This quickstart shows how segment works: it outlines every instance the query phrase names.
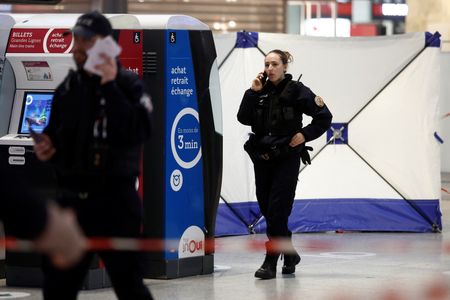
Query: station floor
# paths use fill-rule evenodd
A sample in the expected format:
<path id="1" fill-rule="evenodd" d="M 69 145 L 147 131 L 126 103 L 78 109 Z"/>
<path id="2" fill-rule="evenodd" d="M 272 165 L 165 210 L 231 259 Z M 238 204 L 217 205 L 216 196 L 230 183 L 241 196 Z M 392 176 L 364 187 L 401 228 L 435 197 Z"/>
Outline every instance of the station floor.
<path id="1" fill-rule="evenodd" d="M 170 280 L 145 280 L 155 299 L 175 300 L 179 299 L 194 300 L 200 299 L 223 300 L 253 299 L 272 300 L 292 300 L 297 299 L 320 300 L 436 300 L 450 299 L 450 195 L 443 191 L 441 205 L 443 228 L 442 233 L 365 233 L 359 232 L 294 234 L 293 239 L 295 247 L 301 251 L 302 260 L 294 275 L 282 275 L 280 261 L 276 280 L 261 280 L 254 278 L 254 273 L 264 259 L 263 251 L 243 251 L 243 245 L 255 239 L 264 241 L 264 235 L 217 238 L 218 245 L 227 246 L 215 253 L 215 272 L 210 275 L 196 276 Z M 5 281 L 0 279 L 0 299 L 13 299 L 8 295 L 23 293 L 24 299 L 42 299 L 40 289 L 16 288 L 5 286 Z M 117 299 L 110 288 L 80 292 L 78 299 L 87 300 Z M 443 174 L 443 187 L 450 191 L 450 174 Z"/>

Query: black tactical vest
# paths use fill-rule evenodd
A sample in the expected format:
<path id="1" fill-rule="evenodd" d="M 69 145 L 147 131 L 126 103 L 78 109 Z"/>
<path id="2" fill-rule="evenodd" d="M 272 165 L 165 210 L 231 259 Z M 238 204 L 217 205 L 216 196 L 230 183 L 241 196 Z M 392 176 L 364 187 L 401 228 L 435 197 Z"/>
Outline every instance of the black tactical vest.
<path id="1" fill-rule="evenodd" d="M 302 114 L 299 108 L 299 105 L 296 105 L 298 93 L 297 83 L 293 81 L 289 81 L 281 93 L 277 93 L 276 89 L 271 89 L 270 91 L 264 92 L 259 96 L 259 100 L 255 109 L 255 122 L 253 128 L 253 132 L 257 135 L 263 136 L 267 135 L 284 136 L 291 136 L 297 132 L 302 128 Z"/>

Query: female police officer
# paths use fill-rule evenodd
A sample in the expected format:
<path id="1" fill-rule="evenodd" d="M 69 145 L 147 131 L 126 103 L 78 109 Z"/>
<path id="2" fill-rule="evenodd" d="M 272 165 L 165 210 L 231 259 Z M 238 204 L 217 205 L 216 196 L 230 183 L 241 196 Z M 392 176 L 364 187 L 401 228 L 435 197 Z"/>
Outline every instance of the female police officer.
<path id="1" fill-rule="evenodd" d="M 267 228 L 266 257 L 261 267 L 256 272 L 254 276 L 263 279 L 275 278 L 277 261 L 281 253 L 284 252 L 283 274 L 291 274 L 295 272 L 295 267 L 300 261 L 300 257 L 291 245 L 291 233 L 288 228 L 288 220 L 293 205 L 301 157 L 304 163 L 309 160 L 308 150 L 313 149 L 305 146 L 305 142 L 313 140 L 320 136 L 330 127 L 332 115 L 323 101 L 321 97 L 317 96 L 307 87 L 300 82 L 292 80 L 292 75 L 286 73 L 288 64 L 293 59 L 290 53 L 279 50 L 272 50 L 266 55 L 264 72 L 259 73 L 252 82 L 252 86 L 244 94 L 237 117 L 240 123 L 251 126 L 252 134 L 244 147 L 252 159 L 254 166 L 257 199 L 262 215 L 266 218 Z M 278 247 L 274 247 L 273 241 L 278 241 L 288 239 L 288 250 L 285 246 L 282 251 Z M 302 114 L 306 114 L 312 117 L 312 121 L 308 126 L 302 127 Z"/>

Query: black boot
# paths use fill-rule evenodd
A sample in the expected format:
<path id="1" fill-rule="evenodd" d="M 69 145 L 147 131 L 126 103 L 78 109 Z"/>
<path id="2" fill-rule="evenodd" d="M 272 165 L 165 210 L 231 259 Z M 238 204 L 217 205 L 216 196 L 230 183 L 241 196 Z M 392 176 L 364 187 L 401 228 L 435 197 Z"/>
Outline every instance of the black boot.
<path id="1" fill-rule="evenodd" d="M 282 274 L 293 274 L 295 271 L 296 265 L 300 263 L 301 259 L 299 255 L 292 244 L 292 234 L 290 231 L 288 237 L 287 235 L 286 243 L 286 247 L 283 257 L 284 255 L 284 263 L 282 269 Z"/>
<path id="2" fill-rule="evenodd" d="M 284 254 L 284 263 L 282 269 L 282 274 L 293 274 L 295 271 L 296 265 L 300 263 L 301 259 L 301 258 L 297 252 L 293 249 L 293 252 L 287 253 L 289 254 Z"/>
<path id="3" fill-rule="evenodd" d="M 255 277 L 263 279 L 271 279 L 276 277 L 276 271 L 277 261 L 280 254 L 270 250 L 269 242 L 266 242 L 266 248 L 267 250 L 265 259 L 262 265 L 255 273 Z"/>

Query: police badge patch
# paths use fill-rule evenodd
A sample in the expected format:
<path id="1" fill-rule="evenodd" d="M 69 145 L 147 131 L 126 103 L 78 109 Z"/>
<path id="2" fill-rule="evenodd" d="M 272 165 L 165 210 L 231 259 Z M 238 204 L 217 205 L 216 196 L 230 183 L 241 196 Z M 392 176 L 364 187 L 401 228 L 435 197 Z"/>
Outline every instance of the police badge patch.
<path id="1" fill-rule="evenodd" d="M 317 106 L 322 107 L 326 104 L 324 102 L 323 100 L 320 96 L 316 96 L 315 98 L 315 102 Z"/>

